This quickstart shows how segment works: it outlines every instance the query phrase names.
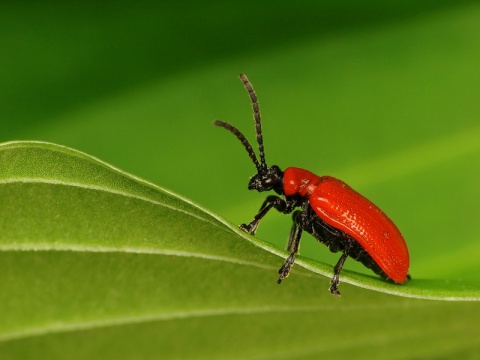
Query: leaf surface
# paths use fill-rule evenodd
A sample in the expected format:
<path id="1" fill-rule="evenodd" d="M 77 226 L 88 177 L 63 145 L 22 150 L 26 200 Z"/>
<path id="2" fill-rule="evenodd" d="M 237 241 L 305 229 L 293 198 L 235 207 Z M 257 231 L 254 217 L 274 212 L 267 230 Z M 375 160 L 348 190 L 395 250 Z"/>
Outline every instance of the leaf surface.
<path id="1" fill-rule="evenodd" d="M 0 145 L 0 196 L 2 200 L 0 226 L 1 295 L 0 352 L 30 356 L 39 352 L 52 357 L 73 353 L 79 358 L 91 356 L 99 351 L 105 351 L 105 358 L 128 358 L 135 355 L 148 356 L 161 351 L 167 358 L 184 357 L 233 356 L 240 349 L 230 344 L 236 339 L 249 349 L 242 357 L 272 351 L 279 343 L 288 356 L 308 357 L 339 350 L 334 346 L 322 346 L 308 339 L 319 338 L 327 344 L 333 330 L 345 331 L 336 316 L 352 316 L 356 329 L 368 318 L 382 324 L 373 334 L 373 339 L 382 337 L 381 329 L 394 329 L 400 341 L 414 341 L 418 335 L 406 319 L 448 317 L 468 324 L 463 329 L 473 330 L 477 316 L 470 313 L 476 303 L 431 302 L 410 297 L 444 300 L 480 300 L 480 289 L 476 281 L 415 279 L 403 286 L 390 284 L 376 277 L 347 271 L 341 277 L 342 299 L 331 297 L 327 291 L 331 266 L 300 257 L 290 277 L 280 287 L 276 283 L 276 269 L 281 265 L 283 252 L 254 237 L 247 236 L 217 216 L 170 192 L 125 173 L 83 153 L 54 144 L 35 142 L 11 142 Z M 385 312 L 404 321 L 392 323 L 382 317 Z M 362 347 L 373 340 L 364 340 L 357 339 Z M 302 340 L 307 328 L 308 334 L 306 347 Z M 436 337 L 448 336 L 432 329 Z M 106 348 L 104 344 L 113 341 L 116 345 Z M 89 344 L 79 349 L 80 342 Z M 246 331 L 256 325 L 253 333 Z"/>

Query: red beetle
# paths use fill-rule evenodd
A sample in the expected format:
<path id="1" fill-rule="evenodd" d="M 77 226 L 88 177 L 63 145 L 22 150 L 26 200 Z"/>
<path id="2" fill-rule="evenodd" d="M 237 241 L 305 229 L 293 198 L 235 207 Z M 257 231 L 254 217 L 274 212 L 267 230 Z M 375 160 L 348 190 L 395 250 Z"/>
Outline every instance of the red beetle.
<path id="1" fill-rule="evenodd" d="M 289 237 L 287 249 L 290 253 L 285 263 L 279 270 L 278 284 L 288 276 L 298 251 L 302 232 L 305 231 L 327 246 L 333 252 L 343 252 L 334 269 L 334 273 L 329 290 L 334 295 L 339 296 L 339 276 L 345 261 L 349 256 L 385 279 L 398 283 L 403 283 L 408 279 L 409 257 L 408 249 L 404 239 L 397 227 L 378 207 L 340 180 L 329 176 L 318 176 L 304 169 L 289 167 L 283 173 L 277 165 L 267 167 L 265 160 L 260 113 L 256 94 L 251 84 L 245 75 L 241 73 L 240 78 L 249 94 L 253 109 L 260 160 L 259 162 L 250 144 L 243 134 L 231 124 L 218 120 L 214 121 L 214 125 L 225 128 L 237 137 L 244 146 L 257 169 L 257 173 L 249 181 L 248 189 L 260 192 L 272 190 L 280 196 L 272 195 L 268 196 L 251 222 L 239 226 L 245 231 L 254 235 L 262 218 L 273 208 L 284 214 L 293 213 L 293 225 Z M 293 212 L 296 207 L 301 209 Z"/>

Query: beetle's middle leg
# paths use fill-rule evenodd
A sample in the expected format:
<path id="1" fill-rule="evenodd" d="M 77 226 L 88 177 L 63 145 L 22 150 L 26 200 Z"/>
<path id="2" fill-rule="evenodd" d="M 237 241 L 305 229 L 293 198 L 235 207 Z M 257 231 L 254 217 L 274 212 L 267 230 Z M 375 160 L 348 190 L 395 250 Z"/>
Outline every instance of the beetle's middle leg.
<path id="1" fill-rule="evenodd" d="M 280 284 L 284 278 L 288 277 L 291 267 L 294 265 L 295 257 L 299 250 L 300 242 L 303 230 L 305 226 L 306 221 L 308 217 L 308 209 L 300 211 L 300 210 L 293 212 L 293 223 L 288 242 L 287 249 L 290 253 L 283 266 L 278 270 L 279 276 L 277 283 Z"/>

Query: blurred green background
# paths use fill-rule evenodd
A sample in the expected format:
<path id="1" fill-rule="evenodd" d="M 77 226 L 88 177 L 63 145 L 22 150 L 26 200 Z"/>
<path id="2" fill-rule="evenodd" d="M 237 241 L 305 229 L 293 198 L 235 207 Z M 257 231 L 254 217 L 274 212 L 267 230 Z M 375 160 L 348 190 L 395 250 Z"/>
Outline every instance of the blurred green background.
<path id="1" fill-rule="evenodd" d="M 477 224 L 480 207 L 480 125 L 480 5 L 474 1 L 343 1 L 307 2 L 247 1 L 231 3 L 218 1 L 138 2 L 1 2 L 0 8 L 0 141 L 37 140 L 53 142 L 81 150 L 136 175 L 181 194 L 236 223 L 250 221 L 264 197 L 247 191 L 246 184 L 255 171 L 244 150 L 232 135 L 211 125 L 212 119 L 225 119 L 240 128 L 253 143 L 254 135 L 249 100 L 238 78 L 239 72 L 247 73 L 257 92 L 262 110 L 267 162 L 283 167 L 296 166 L 339 177 L 374 201 L 392 217 L 404 234 L 411 250 L 411 275 L 417 278 L 478 278 L 480 245 Z M 258 235 L 280 247 L 285 246 L 291 219 L 271 213 L 261 226 Z M 302 254 L 333 264 L 338 258 L 307 237 L 302 244 Z M 345 267 L 369 272 L 350 261 Z M 447 265 L 453 260 L 458 265 L 452 269 Z"/>

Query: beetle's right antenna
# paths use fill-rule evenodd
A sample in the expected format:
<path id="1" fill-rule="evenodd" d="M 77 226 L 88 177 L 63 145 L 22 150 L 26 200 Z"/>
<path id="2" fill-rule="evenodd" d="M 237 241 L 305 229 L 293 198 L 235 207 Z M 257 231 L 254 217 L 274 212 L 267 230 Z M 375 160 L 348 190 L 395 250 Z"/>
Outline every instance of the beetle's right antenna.
<path id="1" fill-rule="evenodd" d="M 260 165 L 259 173 L 267 173 L 267 167 L 265 159 L 263 140 L 262 134 L 261 117 L 257 97 L 252 85 L 245 74 L 240 74 L 240 78 L 244 85 L 244 86 L 248 93 L 252 104 L 253 115 L 255 122 L 256 134 L 257 142 L 259 147 Z"/>
<path id="2" fill-rule="evenodd" d="M 236 128 L 232 125 L 224 121 L 218 120 L 216 120 L 212 123 L 217 126 L 222 127 L 229 131 L 234 135 L 235 135 L 245 148 L 249 156 L 253 162 L 256 168 L 259 173 L 262 171 L 261 166 L 250 144 L 243 134 Z"/>

